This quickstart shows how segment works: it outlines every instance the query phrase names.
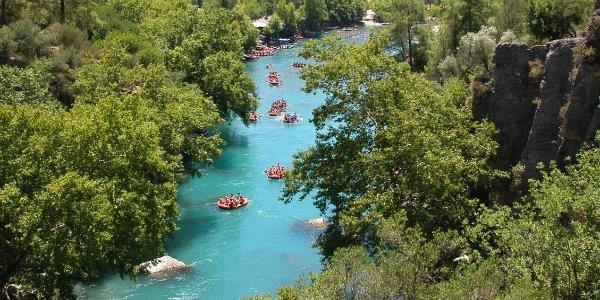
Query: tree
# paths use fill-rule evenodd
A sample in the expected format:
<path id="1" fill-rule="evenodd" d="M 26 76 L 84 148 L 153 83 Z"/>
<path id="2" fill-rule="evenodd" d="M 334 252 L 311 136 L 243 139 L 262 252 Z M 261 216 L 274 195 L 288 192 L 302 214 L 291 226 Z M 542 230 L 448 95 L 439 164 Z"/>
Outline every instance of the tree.
<path id="1" fill-rule="evenodd" d="M 488 17 L 489 13 L 489 5 L 488 1 L 482 0 L 442 0 L 442 1 L 437 12 L 442 22 L 442 26 L 447 28 L 447 32 L 451 38 L 450 48 L 455 50 L 458 46 L 460 37 L 469 32 L 474 32 L 478 31 Z"/>
<path id="2" fill-rule="evenodd" d="M 445 264 L 444 260 L 464 250 L 464 239 L 458 238 L 449 233 L 437 234 L 431 239 L 425 237 L 418 227 L 408 227 L 405 213 L 401 211 L 394 216 L 381 222 L 377 235 L 380 241 L 380 247 L 373 250 L 355 246 L 338 249 L 327 262 L 324 272 L 318 275 L 312 274 L 310 283 L 299 281 L 295 286 L 285 286 L 279 289 L 278 296 L 283 299 L 419 299 L 426 295 L 427 287 L 435 284 L 435 280 L 439 280 L 441 275 L 447 276 L 440 266 Z"/>
<path id="3" fill-rule="evenodd" d="M 50 103 L 54 101 L 48 90 L 49 82 L 48 63 L 39 63 L 31 67 L 25 69 L 21 69 L 13 67 L 4 66 L 0 66 L 0 104 L 8 104 L 13 105 L 29 103 L 30 104 L 37 104 Z"/>
<path id="4" fill-rule="evenodd" d="M 575 26 L 582 24 L 586 17 L 586 13 L 591 5 L 590 1 L 586 0 L 572 0 L 574 1 L 560 0 L 553 1 L 547 0 L 530 0 L 527 12 L 528 28 L 532 35 L 541 40 L 546 39 L 554 40 L 562 38 L 566 36 L 576 37 Z"/>
<path id="5" fill-rule="evenodd" d="M 304 28 L 308 30 L 315 31 L 320 31 L 325 25 L 328 20 L 327 8 L 324 0 L 305 0 L 304 3 L 305 18 L 304 19 Z"/>
<path id="6" fill-rule="evenodd" d="M 245 122 L 247 122 L 247 117 L 251 111 L 254 111 L 258 105 L 254 82 L 246 75 L 244 64 L 232 53 L 221 52 L 206 57 L 202 63 L 202 68 L 203 72 L 200 81 L 200 85 L 205 93 L 210 96 L 212 100 L 216 105 L 221 115 L 225 115 L 232 113 L 238 116 Z"/>
<path id="7" fill-rule="evenodd" d="M 0 26 L 3 26 L 8 22 L 6 21 L 7 17 L 7 9 L 6 4 L 7 0 L 2 0 L 0 4 Z"/>
<path id="8" fill-rule="evenodd" d="M 419 24 L 425 21 L 425 9 L 422 0 L 380 0 L 377 4 L 377 10 L 384 21 L 393 23 L 392 33 L 395 47 L 399 52 L 402 59 L 407 61 L 413 70 L 416 69 L 413 59 L 413 44 L 416 42 L 426 42 L 424 39 L 417 41 L 416 37 Z"/>
<path id="9" fill-rule="evenodd" d="M 597 200 L 600 193 L 600 187 L 597 181 L 592 179 L 600 175 L 600 149 L 594 148 L 583 151 L 577 158 L 578 164 L 567 167 L 564 173 L 555 167 L 543 176 L 542 181 L 536 181 L 532 184 L 531 197 L 519 208 L 518 213 L 505 219 L 498 231 L 500 250 L 507 254 L 507 261 L 514 265 L 529 272 L 535 285 L 550 292 L 553 298 L 581 299 L 594 297 L 600 293 L 600 248 L 597 243 L 600 230 L 600 218 Z"/>
<path id="10" fill-rule="evenodd" d="M 217 105 L 224 119 L 230 119 L 233 112 L 243 120 L 258 106 L 253 83 L 243 70 L 242 54 L 250 39 L 254 44 L 258 34 L 246 18 L 237 15 L 234 11 L 218 8 L 210 11 L 193 9 L 184 11 L 180 18 L 187 19 L 184 23 L 177 20 L 167 20 L 167 29 L 164 35 L 165 42 L 172 48 L 167 52 L 167 65 L 173 70 L 183 72 L 185 82 L 198 85 Z M 215 60 L 215 56 L 224 59 L 220 62 Z M 220 79 L 215 77 L 215 73 L 219 73 Z M 151 29 L 164 31 L 164 29 L 155 28 Z M 164 24 L 158 23 L 152 26 L 159 26 Z"/>
<path id="11" fill-rule="evenodd" d="M 348 25 L 356 23 L 361 20 L 365 13 L 367 3 L 363 0 L 348 0 L 344 1 L 340 0 L 327 0 L 326 4 L 329 15 L 328 19 L 335 24 L 344 25 Z"/>
<path id="12" fill-rule="evenodd" d="M 513 32 L 518 36 L 520 36 L 525 33 L 527 22 L 527 10 L 525 8 L 528 4 L 526 0 L 500 0 L 499 2 L 497 11 L 494 15 L 494 25 L 498 30 L 500 32 L 504 32 L 509 30 Z"/>
<path id="13" fill-rule="evenodd" d="M 107 101 L 104 105 L 76 108 L 70 113 L 41 109 L 29 106 L 14 107 L 3 105 L 0 109 L 3 149 L 0 159 L 3 167 L 0 177 L 1 252 L 0 286 L 4 292 L 8 283 L 15 282 L 48 298 L 56 294 L 72 299 L 72 287 L 78 281 L 88 281 L 98 277 L 103 269 L 136 276 L 134 265 L 163 253 L 163 241 L 176 227 L 177 216 L 175 174 L 179 169 L 177 162 L 166 156 L 159 144 L 160 140 L 156 126 L 142 117 L 139 108 L 125 109 L 127 104 L 120 101 Z"/>
<path id="14" fill-rule="evenodd" d="M 491 124 L 474 122 L 464 103 L 467 93 L 464 86 L 455 80 L 448 84 L 442 92 L 435 90 L 432 84 L 420 75 L 411 73 L 405 64 L 399 64 L 385 52 L 388 41 L 372 40 L 360 49 L 356 46 L 339 47 L 335 45 L 317 44 L 310 50 L 316 59 L 325 58 L 326 64 L 308 68 L 304 75 L 308 91 L 323 90 L 328 96 L 326 103 L 315 110 L 313 120 L 318 132 L 314 146 L 295 155 L 292 172 L 286 173 L 284 199 L 290 202 L 297 193 L 301 199 L 315 192 L 315 206 L 323 212 L 331 212 L 330 225 L 319 241 L 322 252 L 329 257 L 338 246 L 361 244 L 369 248 L 376 244 L 375 232 L 380 221 L 390 217 L 400 210 L 406 210 L 409 225 L 420 224 L 425 236 L 440 228 L 461 228 L 463 220 L 470 219 L 478 203 L 469 192 L 495 175 L 486 164 L 486 159 L 495 152 L 495 144 L 492 140 L 493 130 Z"/>
<path id="15" fill-rule="evenodd" d="M 251 19 L 256 19 L 269 14 L 268 10 L 270 5 L 270 1 L 262 0 L 241 0 L 236 3 L 234 8 L 250 18 Z"/>
<path id="16" fill-rule="evenodd" d="M 269 22 L 267 26 L 264 31 L 265 36 L 270 39 L 275 39 L 280 37 L 282 33 L 283 29 L 283 23 L 281 19 L 278 14 L 274 14 L 269 17 Z"/>
<path id="17" fill-rule="evenodd" d="M 450 55 L 440 63 L 439 68 L 443 78 L 450 78 L 456 76 L 468 80 L 469 76 L 476 76 L 483 75 L 490 76 L 492 69 L 492 58 L 497 44 L 500 40 L 498 33 L 494 27 L 489 27 L 483 26 L 479 32 L 475 33 L 468 33 L 461 38 L 460 43 L 455 55 Z"/>
<path id="18" fill-rule="evenodd" d="M 59 9 L 60 17 L 60 22 L 63 23 L 65 22 L 65 0 L 61 0 L 59 1 L 60 5 L 60 11 Z"/>
<path id="19" fill-rule="evenodd" d="M 296 9 L 293 3 L 285 0 L 280 0 L 276 2 L 274 14 L 269 18 L 269 24 L 274 21 L 271 19 L 275 16 L 278 16 L 281 23 L 282 23 L 281 34 L 284 36 L 289 37 L 293 36 L 296 32 L 298 27 L 298 17 L 296 13 Z"/>
<path id="20" fill-rule="evenodd" d="M 80 105 L 101 103 L 105 97 L 113 97 L 134 98 L 146 105 L 151 110 L 163 112 L 152 121 L 158 125 L 162 139 L 161 144 L 167 153 L 175 157 L 182 155 L 209 163 L 213 157 L 220 153 L 221 139 L 217 136 L 208 136 L 204 134 L 211 127 L 221 121 L 215 104 L 204 96 L 194 85 L 185 84 L 172 80 L 168 71 L 164 66 L 154 64 L 130 66 L 133 54 L 129 54 L 117 44 L 108 44 L 103 54 L 101 61 L 93 64 L 87 64 L 80 69 L 74 86 L 77 96 L 76 103 Z"/>
<path id="21" fill-rule="evenodd" d="M 221 152 L 222 140 L 218 135 L 208 135 L 206 131 L 220 121 L 216 107 L 194 86 L 174 81 L 164 66 L 151 64 L 145 66 L 131 65 L 133 57 L 117 44 L 109 44 L 100 57 L 80 69 L 74 87 L 78 97 L 72 109 L 67 112 L 54 106 L 21 104 L 12 105 L 0 104 L 0 163 L 4 166 L 0 171 L 0 286 L 4 294 L 8 283 L 16 282 L 46 297 L 72 298 L 72 288 L 76 282 L 93 280 L 107 270 L 134 277 L 138 274 L 135 265 L 164 253 L 164 239 L 177 228 L 178 208 L 176 203 L 177 183 L 184 171 L 184 157 L 208 163 Z"/>

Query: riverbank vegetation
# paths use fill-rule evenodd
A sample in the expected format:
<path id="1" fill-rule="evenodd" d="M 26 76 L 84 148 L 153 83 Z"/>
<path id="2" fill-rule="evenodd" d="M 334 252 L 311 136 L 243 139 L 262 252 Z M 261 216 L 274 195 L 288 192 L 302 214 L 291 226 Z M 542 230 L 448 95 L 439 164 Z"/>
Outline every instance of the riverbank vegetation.
<path id="1" fill-rule="evenodd" d="M 239 116 L 243 119 L 258 106 L 253 82 L 245 75 L 242 54 L 256 43 L 257 32 L 246 15 L 223 8 L 202 9 L 185 1 L 164 1 L 110 0 L 106 1 L 13 1 L 7 6 L 2 1 L 0 39 L 0 178 L 0 299 L 9 297 L 9 284 L 18 284 L 23 291 L 46 297 L 72 298 L 74 283 L 94 280 L 104 272 L 118 273 L 122 276 L 136 276 L 138 263 L 160 256 L 164 253 L 164 240 L 177 228 L 178 206 L 176 202 L 177 184 L 185 173 L 195 173 L 183 162 L 190 159 L 209 164 L 221 151 L 223 140 L 210 131 L 215 125 Z"/>
<path id="2" fill-rule="evenodd" d="M 389 27 L 364 45 L 346 45 L 334 39 L 308 42 L 302 53 L 320 62 L 303 73 L 307 91 L 323 90 L 329 98 L 312 116 L 318 131 L 315 145 L 295 156 L 293 170 L 286 175 L 285 201 L 316 194 L 315 205 L 329 217 L 329 225 L 318 241 L 326 266 L 324 272 L 296 285 L 280 288 L 279 295 L 282 299 L 391 298 L 593 298 L 598 296 L 598 190 L 598 149 L 584 149 L 577 163 L 563 169 L 552 168 L 525 193 L 510 201 L 499 201 L 493 185 L 512 176 L 505 170 L 496 170 L 489 162 L 496 153 L 495 128 L 489 121 L 475 121 L 469 108 L 470 91 L 468 87 L 474 77 L 490 75 L 495 44 L 502 41 L 519 41 L 531 44 L 580 34 L 592 5 L 590 0 L 370 0 L 240 0 L 236 1 L 138 0 L 34 1 L 18 0 L 0 2 L 0 297 L 7 298 L 11 283 L 42 297 L 72 298 L 75 282 L 91 282 L 105 272 L 135 277 L 137 264 L 164 254 L 164 240 L 178 227 L 177 184 L 185 173 L 198 173 L 183 161 L 210 163 L 220 152 L 224 141 L 210 130 L 216 125 L 240 117 L 243 121 L 258 105 L 253 82 L 245 75 L 242 54 L 256 45 L 259 33 L 250 20 L 270 15 L 270 22 L 262 33 L 274 38 L 321 31 L 329 26 L 354 26 L 371 7 Z"/>
<path id="3" fill-rule="evenodd" d="M 590 1 L 484 1 L 442 0 L 430 5 L 419 0 L 383 0 L 376 3 L 382 18 L 392 24 L 382 34 L 361 45 L 347 45 L 333 38 L 307 43 L 301 53 L 321 62 L 307 68 L 302 74 L 309 92 L 321 90 L 328 96 L 325 104 L 315 110 L 313 118 L 317 131 L 316 144 L 294 156 L 293 169 L 286 174 L 283 201 L 314 197 L 314 203 L 328 219 L 328 226 L 316 243 L 324 256 L 325 271 L 278 290 L 278 299 L 463 299 L 468 298 L 549 299 L 554 298 L 577 299 L 598 297 L 598 217 L 597 195 L 600 190 L 595 179 L 598 174 L 598 149 L 593 142 L 578 155 L 577 162 L 562 168 L 553 165 L 544 171 L 540 179 L 529 181 L 529 190 L 522 190 L 509 199 L 496 190 L 500 183 L 516 179 L 510 171 L 492 167 L 497 148 L 494 125 L 486 120 L 476 121 L 470 107 L 472 96 L 468 88 L 475 77 L 489 77 L 493 69 L 492 58 L 497 42 L 538 43 L 558 38 L 573 37 L 581 33 L 594 3 Z"/>

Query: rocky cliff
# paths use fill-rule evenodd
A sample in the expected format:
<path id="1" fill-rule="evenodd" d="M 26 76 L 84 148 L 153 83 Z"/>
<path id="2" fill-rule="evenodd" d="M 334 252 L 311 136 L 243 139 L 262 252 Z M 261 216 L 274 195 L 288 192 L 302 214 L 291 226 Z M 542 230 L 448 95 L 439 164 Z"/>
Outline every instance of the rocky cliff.
<path id="1" fill-rule="evenodd" d="M 498 152 L 493 164 L 503 170 L 509 170 L 520 163 L 523 178 L 538 178 L 540 174 L 536 167 L 541 163 L 547 166 L 551 160 L 563 164 L 568 157 L 573 158 L 579 149 L 587 142 L 592 142 L 600 125 L 600 111 L 598 107 L 600 94 L 600 9 L 591 15 L 584 37 L 558 40 L 542 45 L 529 48 L 521 44 L 501 44 L 497 46 L 493 59 L 494 67 L 491 79 L 476 79 L 473 84 L 473 96 L 472 107 L 474 116 L 478 119 L 487 118 L 495 124 L 498 130 L 497 139 L 499 145 Z"/>

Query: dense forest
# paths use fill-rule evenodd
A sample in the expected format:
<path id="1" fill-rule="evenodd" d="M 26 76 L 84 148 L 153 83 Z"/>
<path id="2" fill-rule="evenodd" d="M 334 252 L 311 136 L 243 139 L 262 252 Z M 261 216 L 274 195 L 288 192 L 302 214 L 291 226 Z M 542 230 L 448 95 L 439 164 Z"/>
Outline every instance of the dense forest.
<path id="1" fill-rule="evenodd" d="M 596 115 L 600 85 L 598 81 L 599 11 L 593 14 L 593 1 L 499 0 L 445 0 L 426 3 L 420 0 L 381 0 L 372 3 L 380 17 L 391 24 L 382 34 L 363 45 L 345 45 L 334 39 L 309 42 L 302 53 L 320 62 L 303 73 L 307 91 L 323 90 L 328 96 L 326 103 L 313 112 L 317 135 L 315 145 L 295 155 L 292 174 L 285 178 L 284 202 L 315 195 L 315 205 L 328 217 L 329 225 L 316 243 L 324 256 L 325 271 L 300 280 L 294 285 L 281 287 L 277 294 L 280 299 L 578 299 L 600 297 L 598 215 L 598 147 L 594 138 L 597 124 L 574 144 L 582 151 L 558 161 L 542 161 L 537 170 L 526 177 L 518 158 L 511 164 L 511 134 L 517 127 L 507 123 L 512 115 L 522 114 L 517 108 L 523 107 L 538 118 L 551 104 L 544 99 L 557 94 L 563 106 L 557 106 L 556 123 L 562 123 L 557 138 L 567 144 L 579 134 L 573 130 L 576 112 Z M 536 44 L 546 45 L 549 60 L 564 52 L 572 53 L 573 60 L 565 60 L 566 69 L 556 70 L 550 68 L 563 61 L 548 61 L 547 70 L 539 59 L 531 60 Z M 552 72 L 562 72 L 572 90 L 560 95 L 556 89 Z M 542 90 L 536 97 L 527 95 L 528 89 L 513 91 L 502 87 L 525 87 L 534 83 Z M 486 118 L 477 117 L 482 93 L 488 97 Z M 515 49 L 524 50 L 524 68 L 515 68 L 522 57 L 513 56 Z M 536 118 L 524 134 L 535 133 L 540 122 Z M 592 102 L 584 108 L 580 103 L 588 95 Z M 503 92 L 516 94 L 512 99 L 503 98 Z"/>
<path id="2" fill-rule="evenodd" d="M 580 146 L 577 156 L 540 166 L 538 175 L 523 183 L 521 164 L 499 165 L 498 154 L 503 145 L 494 118 L 479 118 L 473 113 L 476 96 L 499 82 L 494 76 L 494 54 L 498 42 L 530 46 L 564 38 L 582 36 L 574 61 L 585 66 L 597 66 L 600 47 L 600 16 L 593 13 L 593 0 L 195 0 L 71 0 L 49 1 L 1 0 L 0 13 L 0 298 L 12 298 L 16 284 L 23 292 L 42 297 L 74 298 L 73 287 L 78 282 L 91 282 L 106 272 L 134 278 L 139 272 L 137 264 L 164 254 L 164 241 L 178 227 L 177 185 L 186 174 L 198 175 L 191 160 L 208 164 L 220 154 L 225 141 L 214 131 L 215 126 L 240 117 L 245 123 L 258 104 L 254 83 L 244 72 L 243 54 L 257 45 L 260 34 L 250 21 L 269 15 L 269 25 L 260 32 L 266 39 L 321 32 L 331 26 L 357 25 L 367 9 L 375 10 L 381 22 L 389 23 L 364 44 L 346 44 L 334 36 L 306 42 L 302 54 L 317 62 L 301 73 L 308 91 L 322 90 L 328 97 L 326 103 L 314 111 L 312 120 L 317 128 L 315 145 L 295 155 L 293 168 L 285 178 L 284 202 L 315 195 L 315 204 L 328 219 L 328 226 L 316 243 L 324 257 L 324 271 L 277 291 L 280 299 L 553 298 L 595 298 L 600 296 L 599 199 L 600 153 L 593 138 Z M 545 72 L 541 63 L 533 61 L 528 64 L 525 77 L 536 77 Z M 582 67 L 573 72 L 574 83 L 587 69 Z"/>

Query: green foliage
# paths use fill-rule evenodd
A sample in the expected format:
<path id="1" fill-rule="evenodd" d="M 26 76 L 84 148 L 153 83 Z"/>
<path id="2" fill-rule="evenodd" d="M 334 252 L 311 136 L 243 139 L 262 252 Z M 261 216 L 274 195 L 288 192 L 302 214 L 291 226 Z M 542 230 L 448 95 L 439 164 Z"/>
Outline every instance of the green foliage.
<path id="1" fill-rule="evenodd" d="M 274 298 L 270 295 L 272 294 L 267 293 L 267 294 L 258 295 L 256 296 L 244 297 L 241 299 L 246 300 L 271 300 Z"/>
<path id="2" fill-rule="evenodd" d="M 600 211 L 597 201 L 600 191 L 597 181 L 592 179 L 600 175 L 599 158 L 600 152 L 597 148 L 585 151 L 578 156 L 578 164 L 567 168 L 564 173 L 555 168 L 544 176 L 544 181 L 532 183 L 531 200 L 521 207 L 519 214 L 512 222 L 508 222 L 499 232 L 501 249 L 507 252 L 509 262 L 531 271 L 534 282 L 541 288 L 549 290 L 554 298 L 596 298 L 600 292 L 599 277 L 600 249 L 597 244 L 600 220 Z"/>
<path id="3" fill-rule="evenodd" d="M 255 87 L 254 83 L 245 73 L 243 63 L 231 52 L 221 52 L 208 56 L 202 63 L 202 76 L 200 80 L 203 91 L 213 100 L 222 116 L 229 113 L 233 113 L 240 117 L 244 122 L 248 121 L 246 117 L 250 112 L 255 110 L 258 105 L 257 97 L 254 91 Z"/>
<path id="4" fill-rule="evenodd" d="M 263 16 L 270 14 L 272 11 L 272 1 L 266 0 L 238 0 L 234 8 L 237 11 L 247 16 L 251 19 L 257 19 Z"/>
<path id="5" fill-rule="evenodd" d="M 496 45 L 500 39 L 497 30 L 493 27 L 489 27 L 483 26 L 479 32 L 475 33 L 468 33 L 461 38 L 460 43 L 455 55 L 450 55 L 443 60 L 438 67 L 443 78 L 460 77 L 466 80 L 471 76 L 491 75 L 492 67 L 492 60 Z"/>
<path id="6" fill-rule="evenodd" d="M 89 44 L 84 33 L 76 27 L 56 23 L 42 31 L 38 26 L 27 20 L 22 20 L 0 29 L 0 63 L 24 67 L 31 64 L 36 64 L 37 59 L 47 59 L 52 65 L 44 71 L 49 72 L 50 82 L 48 87 L 52 93 L 60 102 L 68 106 L 73 102 L 70 86 L 74 80 L 74 71 L 81 63 L 81 52 L 88 48 Z"/>
<path id="7" fill-rule="evenodd" d="M 277 299 L 284 300 L 299 300 L 301 299 L 299 294 L 300 294 L 296 287 L 292 286 L 283 286 L 279 288 L 277 295 Z"/>
<path id="8" fill-rule="evenodd" d="M 304 8 L 305 14 L 303 28 L 313 31 L 321 31 L 328 21 L 328 17 L 329 17 L 325 0 L 304 0 Z"/>
<path id="9" fill-rule="evenodd" d="M 264 33 L 266 37 L 273 39 L 279 38 L 282 34 L 284 25 L 282 20 L 281 19 L 278 14 L 274 14 L 269 17 L 269 22 L 267 26 L 264 30 Z"/>
<path id="10" fill-rule="evenodd" d="M 497 28 L 499 32 L 503 32 L 510 31 L 514 32 L 518 37 L 525 33 L 527 25 L 527 10 L 523 8 L 528 6 L 528 0 L 498 0 L 497 7 L 493 17 L 493 26 Z"/>
<path id="11" fill-rule="evenodd" d="M 437 13 L 444 28 L 443 32 L 449 35 L 450 39 L 450 49 L 456 49 L 459 43 L 459 38 L 469 32 L 477 32 L 485 22 L 489 16 L 490 12 L 490 5 L 489 1 L 483 0 L 442 0 L 439 6 Z"/>
<path id="12" fill-rule="evenodd" d="M 280 18 L 281 26 L 281 35 L 287 37 L 293 36 L 296 32 L 298 28 L 298 23 L 300 17 L 297 12 L 293 2 L 289 2 L 285 0 L 280 0 L 276 2 L 274 14 L 270 17 L 269 22 L 269 26 L 271 25 L 270 23 L 273 22 L 272 18 L 276 17 Z"/>
<path id="13" fill-rule="evenodd" d="M 161 144 L 170 155 L 176 156 L 183 154 L 207 163 L 219 153 L 220 140 L 217 136 L 205 137 L 202 133 L 215 124 L 220 121 L 213 103 L 207 99 L 194 86 L 180 83 L 174 80 L 164 66 L 150 64 L 146 66 L 140 65 L 131 66 L 131 56 L 119 47 L 113 47 L 106 50 L 101 60 L 93 64 L 88 64 L 80 69 L 79 75 L 74 87 L 78 93 L 77 102 L 82 103 L 96 104 L 102 102 L 104 98 L 109 97 L 132 98 L 136 99 L 153 111 L 160 112 L 153 121 L 158 124 L 162 139 Z"/>
<path id="14" fill-rule="evenodd" d="M 178 212 L 176 202 L 177 182 L 183 172 L 183 154 L 207 163 L 219 153 L 222 142 L 218 136 L 208 136 L 205 131 L 220 120 L 214 104 L 203 96 L 195 87 L 174 81 L 162 65 L 131 66 L 130 56 L 122 47 L 107 48 L 100 60 L 81 67 L 74 87 L 78 96 L 71 112 L 22 105 L 14 106 L 0 105 L 0 140 L 4 146 L 0 153 L 0 162 L 4 167 L 0 172 L 2 229 L 0 236 L 3 240 L 1 261 L 3 277 L 22 284 L 46 296 L 57 294 L 70 298 L 74 282 L 93 280 L 105 269 L 132 276 L 137 274 L 134 264 L 156 257 L 164 252 L 163 241 L 176 227 Z"/>
<path id="15" fill-rule="evenodd" d="M 167 155 L 160 145 L 161 140 L 157 126 L 151 122 L 152 112 L 131 101 L 124 102 L 113 98 L 94 106 L 76 107 L 69 113 L 28 106 L 0 106 L 1 139 L 4 146 L 0 156 L 3 167 L 0 174 L 2 229 L 2 268 L 3 280 L 13 280 L 48 297 L 56 293 L 69 298 L 75 281 L 93 279 L 105 268 L 132 276 L 136 274 L 133 264 L 163 253 L 163 239 L 176 228 L 177 213 L 175 175 L 181 171 L 181 160 Z"/>
<path id="16" fill-rule="evenodd" d="M 0 162 L 0 262 L 0 297 L 4 297 L 8 283 L 17 283 L 40 297 L 73 298 L 72 289 L 75 283 L 92 281 L 105 272 L 118 272 L 122 276 L 137 276 L 136 264 L 163 254 L 165 238 L 176 229 L 178 210 L 176 200 L 177 184 L 184 173 L 198 170 L 184 170 L 184 158 L 209 163 L 220 153 L 223 142 L 219 136 L 209 133 L 212 127 L 224 120 L 218 114 L 229 117 L 232 113 L 244 117 L 257 106 L 252 82 L 245 74 L 240 55 L 256 43 L 257 32 L 251 25 L 248 17 L 238 12 L 224 9 L 204 11 L 184 0 L 125 0 L 87 1 L 15 1 L 9 10 L 2 10 L 2 20 L 16 21 L 0 28 Z M 62 14 L 58 8 L 64 3 L 65 23 L 54 23 Z M 13 7 L 21 7 L 22 11 L 14 12 Z M 56 105 L 55 99 L 67 106 Z"/>
<path id="17" fill-rule="evenodd" d="M 367 2 L 364 0 L 326 0 L 326 6 L 329 13 L 329 21 L 335 24 L 342 25 L 349 25 L 354 24 L 360 21 L 364 15 L 366 10 Z"/>
<path id="18" fill-rule="evenodd" d="M 592 3 L 588 0 L 530 0 L 527 12 L 527 22 L 528 28 L 532 35 L 539 39 L 559 39 L 568 36 L 576 36 L 575 27 L 583 22 Z"/>
<path id="19" fill-rule="evenodd" d="M 232 112 L 245 121 L 248 114 L 257 108 L 258 103 L 254 93 L 255 86 L 245 73 L 241 55 L 246 47 L 250 46 L 250 39 L 255 43 L 257 36 L 257 32 L 251 25 L 248 19 L 231 11 L 223 9 L 214 9 L 210 11 L 193 9 L 185 11 L 184 22 L 177 20 L 171 20 L 167 22 L 167 29 L 164 36 L 165 42 L 172 47 L 167 54 L 168 66 L 174 70 L 183 72 L 185 82 L 196 84 L 217 104 L 223 118 L 229 119 Z"/>
<path id="20" fill-rule="evenodd" d="M 26 63 L 43 56 L 49 52 L 49 40 L 39 27 L 29 20 L 19 20 L 19 21 L 12 23 L 8 26 L 4 27 L 0 31 L 0 46 L 2 47 L 1 51 L 0 62 L 4 64 L 8 63 L 10 61 L 20 61 Z"/>
<path id="21" fill-rule="evenodd" d="M 360 244 L 370 247 L 376 244 L 375 232 L 381 221 L 392 216 L 400 210 L 406 210 L 409 224 L 419 224 L 427 235 L 441 228 L 462 228 L 462 222 L 471 218 L 478 204 L 468 191 L 496 175 L 486 166 L 486 160 L 495 152 L 495 144 L 492 140 L 492 125 L 473 121 L 469 111 L 465 106 L 465 86 L 454 80 L 442 91 L 437 90 L 424 77 L 410 72 L 405 64 L 399 64 L 385 52 L 387 41 L 371 40 L 364 46 L 312 45 L 316 59 L 326 58 L 325 64 L 309 68 L 303 75 L 309 91 L 321 89 L 328 95 L 326 103 L 315 110 L 313 121 L 318 131 L 316 145 L 294 156 L 293 170 L 286 177 L 285 199 L 289 202 L 296 193 L 303 198 L 315 191 L 315 205 L 324 213 L 329 211 L 333 213 L 329 227 L 318 243 L 326 256 L 339 245 Z"/>
<path id="22" fill-rule="evenodd" d="M 52 102 L 52 98 L 48 90 L 49 80 L 48 67 L 48 63 L 39 63 L 25 69 L 5 66 L 0 66 L 0 104 L 8 104 L 12 105 L 29 103 L 30 104 L 39 104 Z"/>
<path id="23" fill-rule="evenodd" d="M 429 299 L 551 299 L 550 295 L 547 290 L 541 289 L 537 289 L 530 281 L 525 278 L 520 278 L 505 268 L 505 264 L 499 259 L 489 259 L 479 263 L 466 263 L 460 266 L 458 271 L 452 279 L 430 286 L 425 292 L 423 296 Z"/>
<path id="24" fill-rule="evenodd" d="M 417 26 L 425 21 L 425 8 L 422 0 L 379 0 L 376 4 L 377 10 L 383 20 L 392 24 L 391 32 L 393 41 L 394 49 L 398 52 L 401 59 L 408 62 L 413 70 L 422 69 L 425 63 L 421 62 L 418 67 L 415 61 L 415 48 L 426 46 L 428 38 L 422 29 L 427 28 L 424 26 Z"/>
<path id="25" fill-rule="evenodd" d="M 437 234 L 431 239 L 425 238 L 420 229 L 415 227 L 407 227 L 406 215 L 400 211 L 397 215 L 382 222 L 377 234 L 382 242 L 373 255 L 369 255 L 369 251 L 362 247 L 350 247 L 337 249 L 330 259 L 324 272 L 318 275 L 312 274 L 310 283 L 300 282 L 293 286 L 285 286 L 279 289 L 279 299 L 415 299 L 425 294 L 426 288 L 442 277 L 446 276 L 444 264 L 447 257 L 464 250 L 464 241 L 450 233 Z"/>

